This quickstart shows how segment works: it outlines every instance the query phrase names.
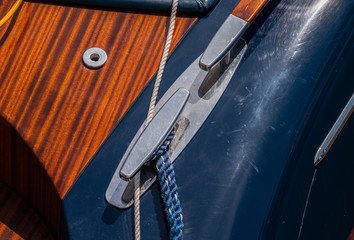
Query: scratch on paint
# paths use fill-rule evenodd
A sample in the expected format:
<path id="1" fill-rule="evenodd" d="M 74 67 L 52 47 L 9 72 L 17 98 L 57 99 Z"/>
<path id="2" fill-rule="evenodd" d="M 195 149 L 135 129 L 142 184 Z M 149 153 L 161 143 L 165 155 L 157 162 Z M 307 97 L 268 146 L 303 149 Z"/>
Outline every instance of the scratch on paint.
<path id="1" fill-rule="evenodd" d="M 297 240 L 299 240 L 301 235 L 303 224 L 307 209 L 310 195 L 312 190 L 312 188 L 314 181 L 317 171 L 317 169 L 315 169 L 312 179 L 311 183 L 307 197 L 304 210 L 302 218 L 301 223 L 298 234 Z"/>
<path id="2" fill-rule="evenodd" d="M 255 169 L 255 170 L 259 175 L 259 170 L 257 166 L 256 167 L 252 161 L 251 161 L 249 162 L 251 166 Z"/>

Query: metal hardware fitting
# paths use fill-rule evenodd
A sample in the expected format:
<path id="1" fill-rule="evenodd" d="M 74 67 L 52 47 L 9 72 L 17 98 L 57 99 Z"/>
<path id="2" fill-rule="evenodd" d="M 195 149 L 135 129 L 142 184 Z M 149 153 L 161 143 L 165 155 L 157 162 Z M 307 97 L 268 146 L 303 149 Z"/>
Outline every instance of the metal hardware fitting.
<path id="1" fill-rule="evenodd" d="M 101 67 L 105 64 L 107 60 L 107 56 L 106 52 L 102 49 L 94 47 L 95 48 L 91 48 L 85 51 L 82 58 L 85 65 L 89 68 L 96 69 Z"/>
<path id="2" fill-rule="evenodd" d="M 135 175 L 145 163 L 145 162 L 149 160 L 170 132 L 172 129 L 189 96 L 189 92 L 185 88 L 180 88 L 170 97 L 164 105 L 157 113 L 154 117 L 149 125 L 145 129 L 143 125 L 139 132 L 141 132 L 138 136 L 133 148 L 123 156 L 122 161 L 124 163 L 120 171 L 120 176 L 128 180 L 132 179 Z"/>
<path id="3" fill-rule="evenodd" d="M 324 140 L 316 153 L 314 160 L 314 164 L 315 166 L 322 162 L 324 158 L 328 152 L 344 126 L 350 117 L 354 110 L 354 94 L 353 94 L 334 124 Z"/>
<path id="4" fill-rule="evenodd" d="M 184 72 L 167 91 L 155 107 L 156 114 L 150 123 L 145 129 L 145 122 L 141 127 L 131 142 L 116 170 L 106 192 L 106 200 L 111 204 L 119 208 L 124 209 L 129 207 L 133 204 L 134 186 L 134 181 L 128 179 L 132 179 L 137 171 L 141 170 L 141 189 L 142 195 L 152 184 L 156 178 L 155 164 L 151 164 L 151 158 L 158 147 L 159 147 L 174 126 L 175 130 L 175 138 L 170 142 L 169 153 L 171 161 L 174 162 L 177 157 L 192 139 L 211 112 L 222 95 L 235 72 L 246 50 L 247 46 L 244 40 L 240 39 L 237 43 L 226 52 L 224 57 L 218 62 L 208 72 L 199 67 L 200 55 Z"/>
<path id="5" fill-rule="evenodd" d="M 225 56 L 240 38 L 249 25 L 249 23 L 240 18 L 233 15 L 230 15 L 225 21 L 219 29 L 213 38 L 204 52 L 200 60 L 200 67 L 205 70 L 209 70 Z"/>

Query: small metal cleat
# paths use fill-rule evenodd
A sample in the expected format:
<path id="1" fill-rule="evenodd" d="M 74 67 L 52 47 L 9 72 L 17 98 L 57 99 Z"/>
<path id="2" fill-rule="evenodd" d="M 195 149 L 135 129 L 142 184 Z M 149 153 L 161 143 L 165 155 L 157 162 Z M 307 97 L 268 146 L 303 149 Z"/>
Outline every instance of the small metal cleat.
<path id="1" fill-rule="evenodd" d="M 236 31 L 236 38 L 231 45 L 225 46 L 225 49 L 219 49 L 216 59 L 211 61 L 211 65 L 206 70 L 200 66 L 202 55 L 196 58 L 194 62 L 189 66 L 166 92 L 156 106 L 155 109 L 156 114 L 150 123 L 145 129 L 145 122 L 141 127 L 131 142 L 118 166 L 106 192 L 106 200 L 112 205 L 122 209 L 128 208 L 133 204 L 134 186 L 133 176 L 139 171 L 141 172 L 141 192 L 142 194 L 152 185 L 156 178 L 154 166 L 151 162 L 155 152 L 162 143 L 173 128 L 175 129 L 175 135 L 169 146 L 168 154 L 173 163 L 179 155 L 185 148 L 195 135 L 216 105 L 228 85 L 236 70 L 247 48 L 247 44 L 243 39 L 239 39 L 239 31 Z M 205 50 L 204 54 L 208 55 L 209 49 L 214 45 L 209 43 L 209 47 Z M 216 35 L 220 34 L 219 30 Z M 240 27 L 236 24 L 236 28 Z"/>
<path id="2" fill-rule="evenodd" d="M 248 27 L 249 23 L 240 18 L 233 15 L 229 15 L 229 16 L 222 25 L 217 32 L 208 45 L 202 56 L 201 56 L 199 64 L 202 69 L 208 71 L 214 66 L 223 58 L 225 57 L 232 47 L 234 47 L 237 42 L 241 37 L 244 32 Z"/>

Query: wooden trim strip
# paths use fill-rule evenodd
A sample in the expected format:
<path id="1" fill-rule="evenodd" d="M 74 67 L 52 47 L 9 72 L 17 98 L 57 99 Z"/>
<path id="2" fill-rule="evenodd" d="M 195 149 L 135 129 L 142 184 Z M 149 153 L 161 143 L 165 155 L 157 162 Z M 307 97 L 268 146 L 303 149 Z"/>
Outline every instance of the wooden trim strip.
<path id="1" fill-rule="evenodd" d="M 253 21 L 255 17 L 259 14 L 262 9 L 266 4 L 269 0 L 241 0 L 233 11 L 232 13 L 233 15 L 242 19 L 250 23 L 251 22 Z"/>

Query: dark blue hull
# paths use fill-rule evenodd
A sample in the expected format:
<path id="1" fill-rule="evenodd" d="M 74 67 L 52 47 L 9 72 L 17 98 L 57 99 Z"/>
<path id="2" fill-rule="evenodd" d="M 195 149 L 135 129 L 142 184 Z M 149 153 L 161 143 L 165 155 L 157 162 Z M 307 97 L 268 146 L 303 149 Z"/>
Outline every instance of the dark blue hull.
<path id="1" fill-rule="evenodd" d="M 353 23 L 354 2 L 346 0 L 286 0 L 270 4 L 245 35 L 249 45 L 246 55 L 221 99 L 202 127 L 174 164 L 184 219 L 184 239 L 346 239 L 354 226 L 354 156 L 352 150 L 354 146 L 354 118 L 350 119 L 324 161 L 317 169 L 316 176 L 312 160 L 318 148 L 348 100 L 354 92 L 354 68 Z M 63 230 L 72 239 L 133 239 L 133 210 L 119 210 L 109 205 L 105 200 L 105 192 L 115 170 L 129 143 L 145 119 L 152 88 L 150 84 L 102 146 L 63 201 L 67 228 Z M 160 97 L 197 56 L 201 54 L 217 29 L 232 10 L 234 3 L 230 0 L 224 0 L 207 16 L 201 18 L 174 52 L 168 62 L 160 93 Z M 141 198 L 141 233 L 143 239 L 167 239 L 167 231 L 157 183 Z"/>

